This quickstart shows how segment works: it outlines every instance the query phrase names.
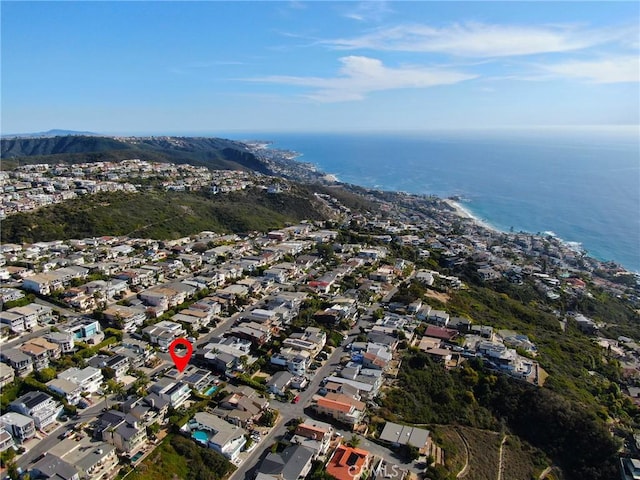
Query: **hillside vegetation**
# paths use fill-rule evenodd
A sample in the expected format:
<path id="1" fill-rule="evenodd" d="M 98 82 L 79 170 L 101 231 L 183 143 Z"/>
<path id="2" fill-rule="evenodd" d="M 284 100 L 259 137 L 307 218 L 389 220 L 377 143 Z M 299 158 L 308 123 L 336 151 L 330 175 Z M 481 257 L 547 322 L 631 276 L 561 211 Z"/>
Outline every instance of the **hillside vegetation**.
<path id="1" fill-rule="evenodd" d="M 210 195 L 206 193 L 150 191 L 138 193 L 106 193 L 84 197 L 31 212 L 20 213 L 7 218 L 2 222 L 1 241 L 24 243 L 109 235 L 127 235 L 144 238 L 173 239 L 207 230 L 219 232 L 233 232 L 266 231 L 284 226 L 288 222 L 297 222 L 304 219 L 317 220 L 326 219 L 330 215 L 306 187 L 294 187 L 291 191 L 277 194 L 270 194 L 260 189 L 252 189 L 221 195 Z"/>
<path id="2" fill-rule="evenodd" d="M 247 146 L 240 142 L 217 138 L 191 137 L 159 137 L 119 138 L 75 135 L 38 138 L 4 138 L 0 140 L 0 154 L 3 159 L 3 169 L 10 169 L 19 164 L 50 163 L 73 163 L 107 161 L 118 161 L 126 159 L 138 158 L 142 160 L 202 165 L 215 169 L 234 169 L 251 170 L 266 174 L 271 173 L 268 167 L 248 150 Z"/>
<path id="3" fill-rule="evenodd" d="M 189 480 L 217 480 L 225 478 L 232 473 L 235 468 L 226 458 L 209 448 L 203 448 L 191 440 L 178 435 L 169 435 L 151 455 L 139 466 L 125 478 L 132 480 L 170 480 L 178 478 Z"/>

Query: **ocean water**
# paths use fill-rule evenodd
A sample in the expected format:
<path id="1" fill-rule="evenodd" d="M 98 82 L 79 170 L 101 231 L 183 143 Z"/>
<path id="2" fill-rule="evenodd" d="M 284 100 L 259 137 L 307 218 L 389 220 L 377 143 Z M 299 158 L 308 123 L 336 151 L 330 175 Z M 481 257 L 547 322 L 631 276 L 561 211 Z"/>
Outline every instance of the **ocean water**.
<path id="1" fill-rule="evenodd" d="M 640 144 L 637 129 L 592 129 L 578 130 L 523 130 L 401 133 L 313 134 L 234 134 L 237 139 L 267 139 L 273 141 L 273 148 L 293 150 L 301 154 L 298 160 L 315 164 L 322 171 L 336 175 L 340 181 L 381 189 L 446 197 L 456 195 L 462 198 L 461 204 L 479 219 L 502 231 L 551 232 L 566 241 L 580 243 L 590 256 L 603 260 L 612 260 L 632 271 L 640 272 Z"/>

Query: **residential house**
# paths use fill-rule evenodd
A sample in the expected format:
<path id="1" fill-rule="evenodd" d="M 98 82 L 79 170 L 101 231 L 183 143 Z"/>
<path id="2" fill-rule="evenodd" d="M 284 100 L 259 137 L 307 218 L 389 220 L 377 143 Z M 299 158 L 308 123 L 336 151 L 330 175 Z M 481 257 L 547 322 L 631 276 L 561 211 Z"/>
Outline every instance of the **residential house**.
<path id="1" fill-rule="evenodd" d="M 474 335 L 477 335 L 488 340 L 493 341 L 494 337 L 494 331 L 492 326 L 482 325 L 471 325 L 469 332 Z"/>
<path id="2" fill-rule="evenodd" d="M 246 438 L 247 432 L 243 429 L 229 423 L 214 415 L 204 412 L 197 412 L 189 422 L 188 427 L 192 433 L 192 437 L 198 442 L 220 453 L 233 462 L 237 457 L 246 443 Z"/>
<path id="3" fill-rule="evenodd" d="M 61 378 L 57 378 L 50 381 L 46 384 L 51 391 L 63 396 L 68 403 L 72 405 L 78 405 L 82 399 L 81 395 L 83 391 L 81 387 L 77 384 L 68 380 Z"/>
<path id="4" fill-rule="evenodd" d="M 409 471 L 400 467 L 394 462 L 390 462 L 384 459 L 380 458 L 378 463 L 371 468 L 371 480 L 404 480 L 409 477 Z"/>
<path id="5" fill-rule="evenodd" d="M 61 353 L 69 353 L 73 352 L 74 348 L 74 335 L 70 333 L 66 332 L 49 332 L 44 335 L 44 338 L 48 341 L 55 344 L 59 345 Z"/>
<path id="6" fill-rule="evenodd" d="M 448 324 L 450 319 L 450 315 L 446 312 L 441 310 L 434 310 L 436 309 L 430 311 L 428 318 L 429 323 L 442 327 L 446 327 Z"/>
<path id="7" fill-rule="evenodd" d="M 34 419 L 36 429 L 42 429 L 53 423 L 61 412 L 63 408 L 62 404 L 56 401 L 49 395 L 43 392 L 35 391 L 31 391 L 19 397 L 9 405 L 10 410 L 26 415 Z"/>
<path id="8" fill-rule="evenodd" d="M 76 452 L 79 458 L 74 458 L 75 461 L 71 462 L 80 475 L 80 480 L 100 480 L 110 478 L 115 475 L 117 469 L 120 465 L 115 446 L 104 442 L 99 442 L 91 445 L 91 448 Z"/>
<path id="9" fill-rule="evenodd" d="M 363 416 L 366 407 L 365 403 L 343 394 L 327 393 L 326 397 L 318 397 L 315 401 L 314 410 L 320 414 L 326 415 L 341 423 L 353 428 L 359 423 Z"/>
<path id="10" fill-rule="evenodd" d="M 379 439 L 383 442 L 387 443 L 394 447 L 397 447 L 401 445 L 410 445 L 418 448 L 421 454 L 428 454 L 430 443 L 430 433 L 428 430 L 416 427 L 401 425 L 387 421 L 380 435 Z"/>
<path id="11" fill-rule="evenodd" d="M 446 341 L 450 341 L 454 339 L 459 333 L 455 330 L 451 329 L 432 325 L 428 325 L 424 333 L 425 336 L 431 337 L 439 339 Z"/>
<path id="12" fill-rule="evenodd" d="M 471 320 L 463 317 L 451 317 L 447 326 L 450 328 L 458 330 L 462 334 L 469 333 L 471 328 L 472 324 Z"/>
<path id="13" fill-rule="evenodd" d="M 343 385 L 348 385 L 358 391 L 358 395 L 368 399 L 372 399 L 376 396 L 381 384 L 380 379 L 371 378 L 372 381 L 367 382 L 361 380 L 368 380 L 359 374 L 354 380 L 340 377 L 338 376 L 332 376 L 328 377 L 328 383 L 331 382 Z"/>
<path id="14" fill-rule="evenodd" d="M 337 480 L 359 480 L 366 472 L 369 469 L 372 457 L 368 451 L 362 449 L 350 447 L 345 445 L 339 445 L 336 449 L 325 468 L 326 472 Z"/>
<path id="15" fill-rule="evenodd" d="M 429 348 L 424 351 L 428 356 L 437 362 L 447 365 L 452 361 L 453 355 L 451 350 L 443 348 Z"/>
<path id="16" fill-rule="evenodd" d="M 0 452 L 4 452 L 10 448 L 15 448 L 15 442 L 11 434 L 6 430 L 2 427 L 0 427 Z"/>
<path id="17" fill-rule="evenodd" d="M 256 421 L 262 413 L 269 405 L 268 400 L 258 395 L 256 391 L 247 386 L 243 386 L 231 393 L 220 402 L 220 407 L 214 410 L 214 414 L 224 419 L 230 423 L 244 427 L 246 427 Z"/>
<path id="18" fill-rule="evenodd" d="M 276 372 L 266 384 L 268 391 L 276 395 L 284 395 L 286 391 L 294 377 L 294 375 L 287 371 L 279 371 L 281 372 Z"/>
<path id="19" fill-rule="evenodd" d="M 0 349 L 0 360 L 10 365 L 14 370 L 17 376 L 24 377 L 33 371 L 33 363 L 30 356 L 15 348 L 10 348 L 8 349 Z"/>
<path id="20" fill-rule="evenodd" d="M 153 271 L 146 269 L 138 268 L 140 269 L 131 269 L 125 270 L 114 275 L 113 274 L 113 278 L 125 281 L 133 287 L 141 286 L 144 287 L 149 287 L 155 283 L 155 275 Z"/>
<path id="21" fill-rule="evenodd" d="M 35 369 L 40 370 L 48 367 L 50 359 L 56 359 L 60 357 L 61 349 L 56 343 L 49 342 L 43 338 L 35 338 L 26 342 L 18 348 L 19 350 L 31 357 Z"/>
<path id="22" fill-rule="evenodd" d="M 132 396 L 122 404 L 122 411 L 146 427 L 154 423 L 160 425 L 165 423 L 170 403 L 166 400 L 161 398 L 155 393 L 151 393 L 143 398 Z"/>
<path id="23" fill-rule="evenodd" d="M 100 416 L 94 429 L 94 435 L 98 438 L 103 440 L 116 447 L 116 449 L 129 456 L 133 455 L 143 449 L 147 442 L 146 428 L 138 423 L 137 419 L 125 413 L 113 410 L 109 410 Z"/>
<path id="24" fill-rule="evenodd" d="M 34 275 L 24 279 L 22 287 L 27 290 L 43 295 L 50 295 L 53 291 L 62 289 L 67 284 L 74 278 L 85 278 L 89 270 L 86 268 L 78 266 L 72 266 Z"/>
<path id="25" fill-rule="evenodd" d="M 476 345 L 477 352 L 481 354 L 490 362 L 502 370 L 515 371 L 518 366 L 518 355 L 514 349 L 510 349 L 501 343 L 488 341 L 481 341 Z"/>
<path id="26" fill-rule="evenodd" d="M 261 309 L 254 309 L 242 316 L 249 321 L 253 321 L 257 323 L 262 324 L 271 325 L 276 321 L 277 317 L 277 313 L 273 310 Z"/>
<path id="27" fill-rule="evenodd" d="M 149 388 L 150 391 L 157 394 L 161 398 L 169 402 L 172 408 L 177 408 L 184 404 L 188 400 L 191 395 L 191 390 L 188 384 L 181 381 L 173 381 L 167 378 L 162 378 Z"/>
<path id="28" fill-rule="evenodd" d="M 145 365 L 145 364 L 150 358 L 152 353 L 149 345 L 147 342 L 138 340 L 125 336 L 123 339 L 122 344 L 111 349 L 116 354 L 126 356 L 132 369 L 138 368 Z"/>
<path id="29" fill-rule="evenodd" d="M 588 318 L 581 314 L 576 314 L 575 319 L 578 329 L 584 333 L 589 334 L 594 334 L 598 331 L 598 327 L 594 321 Z"/>
<path id="30" fill-rule="evenodd" d="M 307 351 L 301 351 L 290 348 L 282 349 L 280 353 L 272 355 L 270 359 L 270 364 L 286 367 L 288 371 L 294 375 L 299 376 L 305 375 L 308 367 L 311 362 L 311 354 Z"/>
<path id="31" fill-rule="evenodd" d="M 10 411 L 0 416 L 0 424 L 19 444 L 35 436 L 36 431 L 34 419 L 28 416 L 15 412 Z"/>
<path id="32" fill-rule="evenodd" d="M 367 333 L 367 342 L 384 346 L 387 350 L 392 352 L 396 350 L 399 343 L 398 338 L 389 334 L 377 331 L 375 331 L 375 325 L 372 331 Z M 409 333 L 409 337 L 413 334 Z"/>
<path id="33" fill-rule="evenodd" d="M 429 286 L 433 285 L 434 281 L 434 276 L 432 272 L 428 271 L 421 270 L 416 273 L 415 278 L 426 285 Z"/>
<path id="34" fill-rule="evenodd" d="M 74 338 L 74 341 L 78 341 L 91 344 L 99 344 L 105 337 L 99 322 L 90 318 L 84 317 L 66 326 L 63 331 L 72 334 Z"/>
<path id="35" fill-rule="evenodd" d="M 146 318 L 146 313 L 143 311 L 135 308 L 119 305 L 110 305 L 103 313 L 104 319 L 110 323 L 114 327 L 129 332 L 135 331 L 139 327 L 142 325 Z"/>
<path id="36" fill-rule="evenodd" d="M 76 367 L 72 367 L 58 374 L 58 378 L 66 380 L 76 384 L 81 388 L 83 392 L 94 393 L 98 391 L 103 381 L 103 375 L 101 370 L 92 366 L 88 366 L 83 369 L 80 369 Z"/>
<path id="37" fill-rule="evenodd" d="M 317 327 L 307 327 L 304 332 L 291 334 L 288 338 L 283 341 L 283 346 L 292 348 L 297 350 L 309 352 L 312 357 L 318 354 L 326 344 L 326 332 Z"/>
<path id="38" fill-rule="evenodd" d="M 113 355 L 97 354 L 87 360 L 88 365 L 102 370 L 104 375 L 108 378 L 114 378 L 120 382 L 129 370 L 129 361 L 127 356 L 116 354 Z"/>
<path id="39" fill-rule="evenodd" d="M 181 323 L 188 331 L 196 332 L 206 325 L 208 325 L 211 318 L 210 314 L 204 311 L 195 309 L 187 309 L 189 310 L 184 310 L 170 318 L 172 321 Z"/>
<path id="40" fill-rule="evenodd" d="M 168 321 L 162 321 L 143 329 L 143 333 L 149 336 L 150 343 L 157 345 L 161 351 L 168 351 L 170 344 L 177 338 L 184 336 L 186 332 L 179 323 Z"/>
<path id="41" fill-rule="evenodd" d="M 13 368 L 9 365 L 5 363 L 0 363 L 0 390 L 5 386 L 13 382 L 15 377 L 15 373 Z"/>
<path id="42" fill-rule="evenodd" d="M 26 330 L 23 316 L 8 310 L 0 312 L 0 324 L 7 325 L 10 330 L 15 333 L 20 333 Z"/>
<path id="43" fill-rule="evenodd" d="M 315 456 L 314 451 L 298 444 L 289 446 L 279 453 L 269 453 L 263 460 L 258 469 L 256 476 L 256 480 L 296 480 L 305 478 L 310 471 L 312 466 L 312 462 Z"/>
<path id="44" fill-rule="evenodd" d="M 330 446 L 331 439 L 334 432 L 333 426 L 327 423 L 307 418 L 304 422 L 299 424 L 296 428 L 294 435 L 291 440 L 291 443 L 301 445 L 314 451 L 315 457 L 326 454 Z"/>
<path id="45" fill-rule="evenodd" d="M 389 265 L 383 265 L 385 266 L 380 266 L 377 270 L 369 274 L 369 279 L 375 281 L 379 282 L 388 283 L 392 281 L 395 276 L 395 271 L 393 267 Z"/>
<path id="46" fill-rule="evenodd" d="M 241 338 L 246 339 L 259 346 L 268 342 L 271 338 L 271 330 L 270 328 L 255 322 L 246 322 L 233 327 L 229 330 L 228 335 L 232 335 Z"/>
<path id="47" fill-rule="evenodd" d="M 363 367 L 368 368 L 380 370 L 385 370 L 389 364 L 392 358 L 392 353 L 383 347 L 381 348 L 368 348 L 368 351 L 363 353 L 362 358 L 362 363 Z"/>
<path id="48" fill-rule="evenodd" d="M 52 308 L 42 305 L 32 303 L 25 306 L 19 307 L 14 307 L 9 309 L 4 312 L 0 312 L 0 323 L 7 323 L 14 332 L 30 330 L 36 327 L 38 323 L 44 324 L 52 320 Z"/>
<path id="49" fill-rule="evenodd" d="M 47 454 L 41 458 L 31 467 L 30 474 L 30 478 L 39 479 L 66 480 L 80 480 L 80 476 L 79 473 L 74 466 L 57 456 L 52 454 Z"/>
<path id="50" fill-rule="evenodd" d="M 203 392 L 216 382 L 217 382 L 217 378 L 213 373 L 208 370 L 198 368 L 194 366 L 190 366 L 183 372 L 182 381 L 187 384 L 191 388 L 198 392 Z M 164 375 L 177 379 L 179 376 L 173 376 L 174 372 L 178 374 L 177 369 L 172 369 Z"/>
<path id="51" fill-rule="evenodd" d="M 199 360 L 205 365 L 209 365 L 216 371 L 227 376 L 231 376 L 235 375 L 235 372 L 242 368 L 242 364 L 241 357 L 243 356 L 240 352 L 226 351 L 222 351 L 216 348 L 200 350 L 198 353 Z"/>
<path id="52" fill-rule="evenodd" d="M 222 309 L 221 304 L 211 297 L 206 297 L 191 305 L 190 309 L 193 310 L 195 309 L 204 311 L 211 314 L 211 320 L 216 315 L 220 314 Z"/>

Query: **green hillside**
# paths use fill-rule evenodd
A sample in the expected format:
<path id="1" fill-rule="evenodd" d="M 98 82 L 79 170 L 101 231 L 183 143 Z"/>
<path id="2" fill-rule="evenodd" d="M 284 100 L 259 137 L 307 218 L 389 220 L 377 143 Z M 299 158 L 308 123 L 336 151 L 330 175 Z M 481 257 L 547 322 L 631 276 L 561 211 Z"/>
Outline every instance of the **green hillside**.
<path id="1" fill-rule="evenodd" d="M 266 174 L 271 173 L 267 166 L 247 149 L 243 143 L 219 138 L 189 137 L 133 137 L 121 138 L 76 135 L 39 138 L 4 138 L 0 140 L 0 154 L 3 160 L 2 168 L 9 169 L 21 164 L 46 163 L 74 163 L 104 161 L 116 161 L 134 158 L 138 158 L 142 160 L 203 165 L 213 169 L 235 169 L 252 170 Z"/>
<path id="2" fill-rule="evenodd" d="M 295 222 L 305 219 L 318 220 L 329 218 L 310 191 L 303 187 L 294 187 L 289 193 L 269 194 L 259 188 L 215 196 L 204 193 L 149 191 L 138 193 L 112 193 L 89 196 L 44 208 L 37 211 L 13 215 L 2 221 L 1 242 L 34 242 L 108 235 L 128 235 L 137 237 L 161 239 L 173 239 L 207 230 L 239 233 L 257 230 L 264 231 L 284 226 L 288 222 Z"/>

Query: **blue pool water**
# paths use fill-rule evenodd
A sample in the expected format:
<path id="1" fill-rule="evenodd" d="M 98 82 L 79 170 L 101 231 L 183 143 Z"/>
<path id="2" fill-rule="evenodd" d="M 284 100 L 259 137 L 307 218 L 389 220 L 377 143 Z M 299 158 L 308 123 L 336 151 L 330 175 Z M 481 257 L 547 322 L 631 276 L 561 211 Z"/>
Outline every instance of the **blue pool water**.
<path id="1" fill-rule="evenodd" d="M 143 452 L 138 452 L 132 457 L 131 458 L 131 462 L 134 463 L 138 460 L 143 456 Z"/>
<path id="2" fill-rule="evenodd" d="M 207 432 L 199 430 L 197 430 L 192 433 L 192 437 L 195 440 L 205 444 L 208 442 L 209 436 Z"/>
<path id="3" fill-rule="evenodd" d="M 208 396 L 212 395 L 216 390 L 217 392 L 218 387 L 216 386 L 211 386 L 205 393 L 205 395 Z"/>

